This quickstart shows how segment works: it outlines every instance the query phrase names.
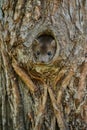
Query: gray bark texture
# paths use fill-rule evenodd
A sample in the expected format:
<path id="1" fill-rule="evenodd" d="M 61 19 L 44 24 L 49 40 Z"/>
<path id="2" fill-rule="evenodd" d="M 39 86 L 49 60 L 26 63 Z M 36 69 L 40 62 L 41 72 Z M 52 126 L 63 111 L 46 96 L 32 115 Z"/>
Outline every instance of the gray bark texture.
<path id="1" fill-rule="evenodd" d="M 0 130 L 87 130 L 87 0 L 0 0 Z M 44 35 L 49 35 L 55 39 L 56 45 L 56 54 L 50 62 L 43 64 L 45 63 L 36 62 L 33 55 L 32 44 L 37 37 Z"/>

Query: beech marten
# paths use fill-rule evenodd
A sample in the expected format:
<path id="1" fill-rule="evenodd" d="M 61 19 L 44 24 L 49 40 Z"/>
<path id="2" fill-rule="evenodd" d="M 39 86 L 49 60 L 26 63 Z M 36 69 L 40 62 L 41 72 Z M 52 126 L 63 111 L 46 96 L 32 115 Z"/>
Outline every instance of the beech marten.
<path id="1" fill-rule="evenodd" d="M 50 61 L 50 59 L 51 61 L 54 56 L 56 51 L 56 45 L 55 41 L 52 36 L 47 35 L 43 35 L 41 36 L 37 39 L 35 39 L 32 45 L 33 54 L 34 58 L 36 61 L 37 62 L 46 63 Z"/>

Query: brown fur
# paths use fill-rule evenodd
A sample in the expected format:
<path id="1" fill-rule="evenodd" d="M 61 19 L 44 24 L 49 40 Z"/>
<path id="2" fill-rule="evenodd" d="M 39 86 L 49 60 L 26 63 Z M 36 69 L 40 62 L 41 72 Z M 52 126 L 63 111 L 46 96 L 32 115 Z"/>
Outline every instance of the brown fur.
<path id="1" fill-rule="evenodd" d="M 38 62 L 46 63 L 50 61 L 50 59 L 51 61 L 54 56 L 56 51 L 56 44 L 54 39 L 50 36 L 43 36 L 41 37 L 40 37 L 34 41 L 33 45 L 32 43 L 32 48 L 35 60 Z"/>

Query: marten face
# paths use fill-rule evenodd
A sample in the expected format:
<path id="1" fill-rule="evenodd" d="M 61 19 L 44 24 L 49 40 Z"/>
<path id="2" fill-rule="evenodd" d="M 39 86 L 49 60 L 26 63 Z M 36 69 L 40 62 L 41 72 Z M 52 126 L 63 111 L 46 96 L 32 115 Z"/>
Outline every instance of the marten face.
<path id="1" fill-rule="evenodd" d="M 33 44 L 32 43 L 32 48 L 34 57 L 37 62 L 46 63 L 50 61 L 50 59 L 51 61 L 54 56 L 56 51 L 56 45 L 55 40 L 50 41 L 48 42 L 49 41 L 41 42 L 39 40 L 35 40 Z"/>

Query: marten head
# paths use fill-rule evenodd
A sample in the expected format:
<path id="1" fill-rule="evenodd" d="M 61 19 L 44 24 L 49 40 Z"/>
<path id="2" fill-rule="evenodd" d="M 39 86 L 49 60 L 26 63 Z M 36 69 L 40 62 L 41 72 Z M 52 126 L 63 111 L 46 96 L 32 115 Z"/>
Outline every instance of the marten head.
<path id="1" fill-rule="evenodd" d="M 35 59 L 37 62 L 46 63 L 50 61 L 50 59 L 51 61 L 54 56 L 56 51 L 56 44 L 54 39 L 50 36 L 44 35 L 46 36 L 42 36 L 37 39 L 35 39 L 32 45 L 33 55 Z"/>

